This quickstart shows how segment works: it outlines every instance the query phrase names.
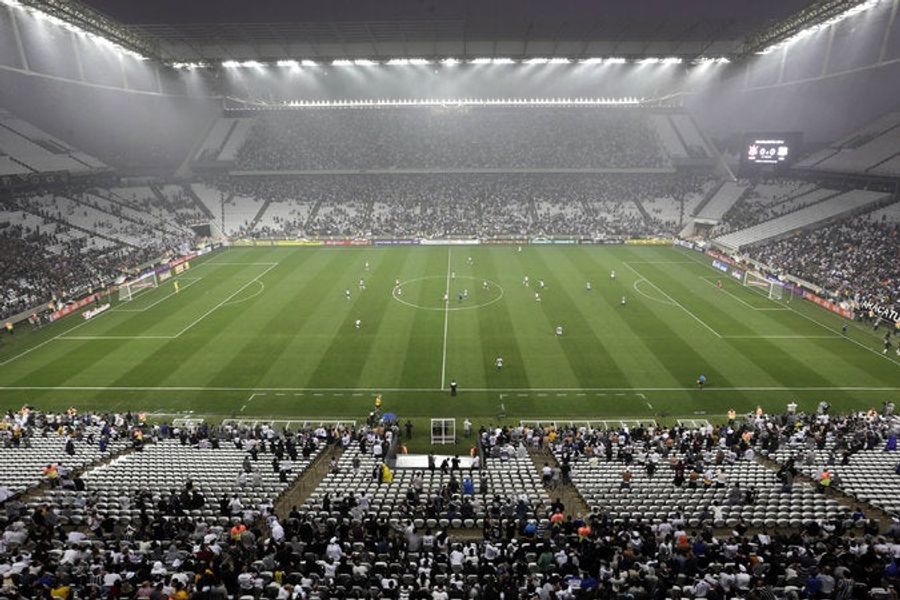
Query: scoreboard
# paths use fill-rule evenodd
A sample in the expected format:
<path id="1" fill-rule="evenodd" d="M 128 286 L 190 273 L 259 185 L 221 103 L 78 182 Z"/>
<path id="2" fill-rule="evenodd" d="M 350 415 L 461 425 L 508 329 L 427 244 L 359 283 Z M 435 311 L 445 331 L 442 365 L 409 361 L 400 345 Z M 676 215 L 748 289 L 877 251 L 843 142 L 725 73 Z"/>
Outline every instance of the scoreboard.
<path id="1" fill-rule="evenodd" d="M 741 160 L 742 166 L 745 170 L 769 170 L 788 166 L 795 161 L 800 150 L 802 134 L 795 132 L 783 132 L 779 133 L 753 133 L 745 134 Z"/>

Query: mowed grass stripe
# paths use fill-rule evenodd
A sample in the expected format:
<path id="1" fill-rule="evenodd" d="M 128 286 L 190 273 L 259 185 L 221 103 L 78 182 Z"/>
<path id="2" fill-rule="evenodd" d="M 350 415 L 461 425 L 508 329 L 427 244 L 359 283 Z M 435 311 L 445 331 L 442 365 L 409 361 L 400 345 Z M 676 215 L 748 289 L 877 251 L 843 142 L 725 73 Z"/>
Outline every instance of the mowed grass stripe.
<path id="1" fill-rule="evenodd" d="M 476 310 L 459 315 L 476 326 L 468 332 L 476 339 L 469 340 L 464 350 L 455 343 L 451 346 L 453 361 L 464 361 L 464 373 L 469 373 L 472 380 L 464 383 L 464 387 L 476 387 L 475 382 L 481 380 L 481 386 L 488 388 L 507 387 L 530 387 L 531 381 L 524 357 L 523 339 L 519 336 L 522 332 L 515 326 L 515 315 L 512 309 L 514 298 L 506 295 L 519 291 L 513 282 L 516 276 L 510 265 L 514 264 L 513 247 L 503 249 L 489 249 L 475 253 L 475 264 L 473 268 L 479 278 L 493 281 L 502 287 L 504 296 L 500 301 Z M 504 358 L 504 367 L 498 371 L 495 363 L 498 357 Z M 502 277 L 501 273 L 507 273 L 507 278 Z"/>
<path id="2" fill-rule="evenodd" d="M 359 292 L 358 285 L 360 274 L 364 272 L 363 263 L 358 261 L 357 253 L 326 248 L 318 250 L 320 260 L 314 265 L 308 265 L 295 273 L 295 289 L 286 291 L 291 301 L 280 311 L 279 317 L 270 323 L 271 328 L 280 339 L 276 350 L 262 369 L 263 377 L 258 381 L 274 387 L 287 383 L 289 386 L 302 387 L 308 386 L 311 376 L 321 363 L 325 350 L 335 337 L 343 334 L 339 329 L 341 322 L 348 313 L 358 307 L 362 296 L 371 292 Z M 351 289 L 351 300 L 346 300 L 345 289 Z"/>
<path id="3" fill-rule="evenodd" d="M 411 320 L 406 334 L 408 347 L 404 356 L 400 373 L 400 381 L 404 382 L 404 387 L 439 388 L 442 368 L 444 312 L 437 310 L 426 310 L 405 305 L 400 305 L 398 315 Z M 434 277 L 438 279 L 415 283 L 404 287 L 403 297 L 407 301 L 418 306 L 435 306 L 438 298 L 442 297 L 446 284 L 447 257 L 445 248 L 428 247 L 417 249 L 424 257 L 420 272 L 409 279 L 424 277 Z M 437 286 L 423 284 L 436 280 Z M 419 410 L 426 410 L 419 404 Z"/>
<path id="4" fill-rule="evenodd" d="M 781 351 L 787 349 L 795 361 L 800 361 L 828 381 L 842 382 L 847 386 L 849 381 L 859 386 L 876 386 L 890 385 L 897 380 L 898 365 L 885 360 L 872 362 L 872 353 L 846 339 L 841 338 L 835 331 L 819 320 L 832 318 L 832 314 L 817 309 L 812 321 L 802 316 L 810 304 L 802 299 L 790 303 L 784 302 L 779 304 L 789 309 L 784 311 L 753 311 L 748 308 L 740 314 L 741 318 L 747 313 L 778 315 L 778 319 L 787 329 L 773 335 L 804 335 L 817 336 L 805 340 L 771 339 L 767 348 L 776 347 Z M 739 346 L 759 346 L 763 340 L 743 339 L 736 341 Z M 766 363 L 773 363 L 776 368 L 784 364 L 766 355 Z M 795 377 L 789 371 L 785 376 L 792 381 L 804 381 Z M 713 271 L 710 267 L 698 262 L 696 266 Z M 812 386 L 817 379 L 808 380 Z M 748 294 L 756 294 L 747 290 Z M 844 324 L 840 320 L 837 325 Z"/>
<path id="5" fill-rule="evenodd" d="M 27 361 L 31 356 L 23 358 L 23 364 L 10 363 L 18 369 L 29 365 L 33 367 L 18 378 L 13 385 L 22 385 L 28 381 L 39 381 L 44 385 L 83 385 L 89 382 L 107 384 L 125 369 L 140 361 L 169 340 L 157 340 L 101 339 L 97 340 L 57 340 L 45 347 L 46 351 L 41 353 L 41 360 Z M 148 319 L 147 313 L 125 313 L 131 317 L 109 330 L 102 335 L 131 335 L 153 328 L 155 321 Z M 217 297 L 219 302 L 237 289 L 237 281 L 245 282 L 259 272 L 259 267 L 251 267 L 248 273 L 240 272 L 220 280 L 210 279 L 209 294 L 226 294 Z M 192 298 L 184 300 L 173 296 L 174 305 L 182 309 L 181 302 L 190 307 Z M 79 334 L 92 335 L 87 327 L 79 330 Z M 167 319 L 166 313 L 160 313 L 155 319 Z M 100 316 L 98 323 L 106 317 Z M 159 311 L 159 306 L 152 311 Z M 132 326 L 131 321 L 138 322 Z"/>
<path id="6" fill-rule="evenodd" d="M 555 326 L 561 322 L 562 314 L 548 313 L 548 308 L 544 306 L 549 294 L 561 294 L 559 286 L 552 290 L 539 291 L 539 281 L 542 277 L 552 288 L 555 284 L 544 271 L 546 267 L 539 263 L 534 249 L 526 248 L 520 253 L 508 248 L 510 255 L 503 281 L 508 283 L 506 298 L 512 320 L 511 335 L 516 335 L 524 371 L 528 374 L 530 383 L 537 387 L 580 387 L 579 378 L 554 333 Z M 530 277 L 530 286 L 526 287 L 522 282 L 525 275 Z M 535 301 L 535 292 L 541 295 L 541 302 Z M 492 251 L 502 252 L 502 248 Z"/>
<path id="7" fill-rule="evenodd" d="M 626 387 L 632 384 L 631 380 L 618 364 L 607 348 L 598 338 L 591 325 L 592 321 L 573 298 L 574 292 L 585 293 L 579 270 L 566 269 L 566 262 L 562 257 L 563 250 L 552 248 L 547 252 L 537 254 L 535 258 L 540 270 L 549 274 L 547 291 L 542 302 L 548 322 L 562 325 L 564 329 L 564 336 L 552 336 L 564 352 L 566 358 L 576 375 L 577 385 L 581 387 L 593 387 L 601 376 L 604 381 L 608 381 L 610 387 Z M 553 333 L 552 329 L 547 332 Z"/>
<path id="8" fill-rule="evenodd" d="M 362 375 L 387 308 L 393 301 L 390 294 L 391 284 L 396 273 L 401 270 L 408 257 L 407 253 L 382 253 L 379 261 L 371 262 L 369 272 L 363 272 L 365 258 L 356 252 L 354 257 L 358 265 L 348 266 L 347 273 L 354 273 L 353 267 L 358 266 L 359 277 L 366 278 L 366 290 L 358 293 L 351 307 L 338 321 L 338 326 L 309 379 L 309 387 L 333 387 L 338 379 L 343 382 L 342 387 L 361 387 Z M 360 329 L 355 328 L 355 320 L 362 320 Z"/>
<path id="9" fill-rule="evenodd" d="M 619 301 L 627 285 L 621 278 L 611 282 L 608 275 L 611 266 L 604 263 L 600 270 L 591 255 L 591 249 L 582 247 L 579 251 L 563 253 L 558 257 L 573 286 L 573 296 L 581 311 L 588 316 L 587 320 L 598 341 L 628 380 L 630 385 L 635 386 L 649 373 L 653 373 L 657 385 L 674 387 L 684 385 L 683 374 L 671 372 L 663 355 L 671 352 L 671 344 L 657 332 L 647 329 L 640 332 L 635 329 L 646 323 L 646 316 L 649 309 L 643 299 L 632 298 L 631 302 L 623 307 Z M 592 284 L 592 291 L 587 291 L 584 281 Z"/>
<path id="10" fill-rule="evenodd" d="M 150 380 L 165 382 L 160 384 L 174 386 L 183 381 L 200 380 L 205 385 L 213 387 L 238 380 L 242 385 L 253 385 L 262 375 L 272 356 L 272 346 L 281 342 L 275 335 L 259 335 L 261 331 L 274 334 L 277 328 L 266 330 L 266 323 L 276 319 L 282 309 L 287 309 L 291 298 L 284 290 L 295 283 L 293 271 L 318 257 L 315 253 L 307 253 L 286 259 L 262 279 L 265 285 L 262 293 L 239 304 L 223 306 L 213 315 L 217 318 L 210 329 L 191 329 L 191 335 L 185 335 L 161 348 L 151 360 L 147 371 L 154 375 Z M 131 381 L 141 378 L 142 369 L 136 368 L 121 381 Z M 254 330 L 254 335 L 247 335 L 247 330 Z"/>
<path id="11" fill-rule="evenodd" d="M 791 382 L 804 382 L 808 385 L 823 385 L 834 384 L 820 372 L 809 368 L 792 355 L 783 350 L 782 340 L 748 339 L 731 339 L 724 337 L 711 339 L 709 344 L 730 358 L 723 363 L 729 366 L 729 370 L 737 373 L 732 378 L 732 385 L 760 385 L 789 386 Z M 734 308 L 734 312 L 726 313 L 705 299 L 699 298 L 691 292 L 690 287 L 682 284 L 686 280 L 690 265 L 667 265 L 667 271 L 660 270 L 658 265 L 647 265 L 656 284 L 683 305 L 686 297 L 692 300 L 691 310 L 702 319 L 719 320 L 718 327 L 722 328 L 726 318 L 738 322 L 748 322 L 757 321 L 757 326 L 762 326 L 757 316 L 758 312 L 744 306 Z M 703 291 L 706 296 L 714 296 L 721 291 L 711 287 Z M 752 336 L 755 329 L 747 328 Z M 651 277 L 650 273 L 643 273 L 646 277 Z"/>
<path id="12" fill-rule="evenodd" d="M 384 386 L 390 388 L 405 386 L 404 372 L 406 363 L 412 359 L 422 372 L 417 375 L 423 383 L 427 382 L 426 372 L 430 374 L 439 369 L 437 351 L 433 351 L 434 357 L 418 356 L 417 346 L 412 340 L 414 321 L 412 312 L 424 312 L 402 304 L 393 297 L 395 280 L 405 281 L 428 275 L 427 270 L 431 261 L 427 253 L 413 253 L 394 248 L 375 248 L 370 254 L 376 263 L 386 262 L 386 267 L 375 282 L 374 295 L 366 297 L 368 301 L 377 299 L 378 303 L 366 306 L 365 315 L 372 315 L 372 321 L 364 323 L 365 333 L 372 335 L 367 357 L 362 365 L 357 382 L 358 387 Z M 436 381 L 431 381 L 431 387 L 436 386 Z"/>

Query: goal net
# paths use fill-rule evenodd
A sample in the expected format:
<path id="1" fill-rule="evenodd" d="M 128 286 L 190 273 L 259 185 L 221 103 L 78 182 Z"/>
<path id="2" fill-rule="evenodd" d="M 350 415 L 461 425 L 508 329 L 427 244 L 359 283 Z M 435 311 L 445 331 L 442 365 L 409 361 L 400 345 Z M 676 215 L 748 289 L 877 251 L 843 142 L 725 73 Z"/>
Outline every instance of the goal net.
<path id="1" fill-rule="evenodd" d="M 134 280 L 123 283 L 119 287 L 119 301 L 130 301 L 142 290 L 158 287 L 158 279 L 155 272 L 150 272 Z"/>
<path id="2" fill-rule="evenodd" d="M 770 299 L 775 300 L 781 300 L 783 296 L 784 287 L 782 283 L 768 279 L 754 272 L 748 271 L 744 275 L 743 284 L 749 288 L 757 290 L 765 295 Z"/>

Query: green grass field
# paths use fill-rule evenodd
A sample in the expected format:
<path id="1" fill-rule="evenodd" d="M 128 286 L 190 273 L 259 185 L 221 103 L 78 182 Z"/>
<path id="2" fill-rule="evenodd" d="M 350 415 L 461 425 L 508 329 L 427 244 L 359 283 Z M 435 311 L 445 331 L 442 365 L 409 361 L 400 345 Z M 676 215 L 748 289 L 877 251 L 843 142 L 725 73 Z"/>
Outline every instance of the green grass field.
<path id="1" fill-rule="evenodd" d="M 233 248 L 198 260 L 180 277 L 181 293 L 175 294 L 171 280 L 88 322 L 76 315 L 36 333 L 21 327 L 0 345 L 0 398 L 5 409 L 28 402 L 45 409 L 76 405 L 84 409 L 138 409 L 167 414 L 191 411 L 213 417 L 345 417 L 360 420 L 371 410 L 374 393 L 384 394 L 385 409 L 423 425 L 432 416 L 470 417 L 476 423 L 493 421 L 503 404 L 509 421 L 700 416 L 712 419 L 728 410 L 781 409 L 792 400 L 809 409 L 824 398 L 837 409 L 876 407 L 900 393 L 900 363 L 895 355 L 882 355 L 879 335 L 855 326 L 843 337 L 840 318 L 803 301 L 776 302 L 712 269 L 704 255 L 669 247 L 527 246 L 435 247 L 403 248 Z M 461 394 L 452 399 L 446 390 L 451 379 L 458 381 Z M 700 392 L 694 383 L 701 372 L 708 377 L 708 388 Z M 547 283 L 538 303 L 534 296 L 539 278 Z M 456 295 L 466 287 L 470 297 L 461 303 Z M 493 365 L 499 355 L 505 360 L 501 371 Z M 555 336 L 556 325 L 564 326 L 564 336 Z"/>

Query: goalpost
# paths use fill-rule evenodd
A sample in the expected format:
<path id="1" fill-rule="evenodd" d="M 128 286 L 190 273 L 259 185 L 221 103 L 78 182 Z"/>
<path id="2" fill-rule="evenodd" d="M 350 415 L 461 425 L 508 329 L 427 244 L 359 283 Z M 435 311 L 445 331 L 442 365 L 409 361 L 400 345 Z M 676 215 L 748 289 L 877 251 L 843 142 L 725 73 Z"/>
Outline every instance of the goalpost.
<path id="1" fill-rule="evenodd" d="M 134 296 L 142 290 L 152 288 L 158 287 L 158 279 L 155 272 L 150 272 L 134 280 L 123 283 L 119 287 L 119 301 L 128 301 L 132 300 Z"/>
<path id="2" fill-rule="evenodd" d="M 750 271 L 744 272 L 743 284 L 744 286 L 759 290 L 771 300 L 781 300 L 783 297 L 784 285 L 780 282 L 768 279 L 757 273 Z"/>

